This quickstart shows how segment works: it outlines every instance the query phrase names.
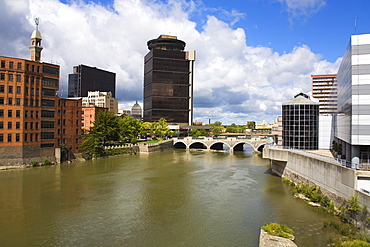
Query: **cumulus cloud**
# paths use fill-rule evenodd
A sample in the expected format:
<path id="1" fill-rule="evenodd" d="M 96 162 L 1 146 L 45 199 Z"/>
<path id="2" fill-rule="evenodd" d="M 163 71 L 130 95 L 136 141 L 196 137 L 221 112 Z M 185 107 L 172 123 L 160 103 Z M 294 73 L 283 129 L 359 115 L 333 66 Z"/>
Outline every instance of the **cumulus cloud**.
<path id="1" fill-rule="evenodd" d="M 311 74 L 336 73 L 340 60 L 333 64 L 323 60 L 306 45 L 294 47 L 289 53 L 278 54 L 270 48 L 261 46 L 255 47 L 248 46 L 245 30 L 234 26 L 235 22 L 228 22 L 211 15 L 205 16 L 206 21 L 200 25 L 191 20 L 189 16 L 198 11 L 201 4 L 185 0 L 178 1 L 172 0 L 166 2 L 143 0 L 115 0 L 113 4 L 107 7 L 91 2 L 69 0 L 67 5 L 56 0 L 16 0 L 12 1 L 0 0 L 0 25 L 1 29 L 0 44 L 0 55 L 24 58 L 29 58 L 29 38 L 34 28 L 34 17 L 40 17 L 40 30 L 43 37 L 42 61 L 61 64 L 61 93 L 66 97 L 68 74 L 72 73 L 73 66 L 83 64 L 114 72 L 117 76 L 117 95 L 121 109 L 130 109 L 136 100 L 142 105 L 143 95 L 143 59 L 148 50 L 145 42 L 162 34 L 172 34 L 185 41 L 187 50 L 196 50 L 194 97 L 194 120 L 208 122 L 220 121 L 225 124 L 235 123 L 243 124 L 251 120 L 259 122 L 265 119 L 270 122 L 281 113 L 281 104 L 289 100 L 297 93 L 311 91 Z M 286 5 L 290 8 L 299 9 L 298 1 L 286 0 Z M 320 1 L 306 1 L 308 8 L 317 5 Z M 242 18 L 241 14 L 234 12 L 234 18 Z"/>

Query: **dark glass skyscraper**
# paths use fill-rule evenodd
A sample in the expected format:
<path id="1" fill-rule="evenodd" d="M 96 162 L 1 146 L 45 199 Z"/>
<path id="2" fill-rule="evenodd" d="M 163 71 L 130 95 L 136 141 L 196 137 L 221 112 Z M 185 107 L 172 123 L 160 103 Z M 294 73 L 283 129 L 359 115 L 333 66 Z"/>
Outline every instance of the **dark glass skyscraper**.
<path id="1" fill-rule="evenodd" d="M 145 56 L 144 75 L 144 121 L 149 122 L 157 121 L 161 118 L 165 118 L 170 123 L 187 124 L 192 125 L 193 91 L 193 64 L 195 60 L 195 51 L 184 52 L 185 45 L 184 41 L 179 40 L 174 36 L 161 35 L 156 39 L 151 40 L 147 42 L 149 53 Z"/>
<path id="2" fill-rule="evenodd" d="M 115 73 L 99 69 L 95 67 L 91 67 L 84 65 L 73 66 L 73 74 L 69 74 L 68 83 L 68 97 L 88 97 L 88 91 L 92 91 L 111 92 L 114 99 L 115 97 L 116 79 L 116 75 Z"/>
<path id="3" fill-rule="evenodd" d="M 282 104 L 282 108 L 283 136 L 283 146 L 288 147 L 307 150 L 313 150 L 318 149 L 319 119 L 319 103 L 311 101 L 307 95 L 303 93 L 300 93 L 295 96 L 293 100 Z"/>

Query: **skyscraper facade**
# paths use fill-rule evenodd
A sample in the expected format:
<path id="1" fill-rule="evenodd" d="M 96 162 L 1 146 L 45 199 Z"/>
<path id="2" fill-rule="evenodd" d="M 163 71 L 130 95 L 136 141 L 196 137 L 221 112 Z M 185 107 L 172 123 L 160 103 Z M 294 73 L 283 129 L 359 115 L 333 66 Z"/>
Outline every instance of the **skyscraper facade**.
<path id="1" fill-rule="evenodd" d="M 97 67 L 91 67 L 81 64 L 73 67 L 73 74 L 69 74 L 68 81 L 68 97 L 88 97 L 88 91 L 92 91 L 111 92 L 114 99 L 115 98 L 116 88 L 116 75 L 115 73 L 96 68 Z"/>
<path id="2" fill-rule="evenodd" d="M 337 74 L 338 88 L 338 114 L 336 123 L 337 127 L 335 135 L 336 141 L 342 145 L 343 149 L 343 153 L 348 161 L 352 161 L 356 157 L 363 161 L 368 162 L 370 158 L 370 34 L 364 34 L 360 35 L 352 35 L 343 58 Z"/>
<path id="3" fill-rule="evenodd" d="M 337 81 L 336 74 L 329 74 L 327 75 L 311 75 L 312 81 L 312 97 L 319 100 L 319 111 L 320 115 L 335 115 L 337 112 Z"/>
<path id="4" fill-rule="evenodd" d="M 193 120 L 193 73 L 195 57 L 195 51 L 184 52 L 185 45 L 184 41 L 180 40 L 175 36 L 161 35 L 157 38 L 147 42 L 148 49 L 150 50 L 145 57 L 144 72 L 144 121 L 149 122 L 157 121 L 161 118 L 165 118 L 170 123 L 187 124 L 191 125 Z"/>
<path id="5" fill-rule="evenodd" d="M 309 96 L 303 93 L 299 93 L 290 101 L 282 104 L 282 122 L 283 128 L 282 132 L 283 142 L 283 146 L 293 148 L 308 150 L 313 150 L 318 149 L 319 123 L 319 104 L 310 100 Z"/>

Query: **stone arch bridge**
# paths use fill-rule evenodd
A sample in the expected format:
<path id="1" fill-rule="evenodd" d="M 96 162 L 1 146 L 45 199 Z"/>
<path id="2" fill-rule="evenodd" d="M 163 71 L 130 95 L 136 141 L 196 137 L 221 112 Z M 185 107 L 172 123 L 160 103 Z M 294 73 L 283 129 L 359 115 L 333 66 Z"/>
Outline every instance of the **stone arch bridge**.
<path id="1" fill-rule="evenodd" d="M 185 137 L 183 138 L 173 138 L 173 145 L 178 148 L 195 149 L 202 149 L 210 151 L 211 150 L 224 150 L 224 145 L 226 145 L 230 152 L 237 151 L 242 151 L 245 143 L 249 145 L 256 151 L 262 152 L 262 150 L 267 143 L 268 145 L 268 140 L 265 138 L 255 138 L 233 137 L 226 138 L 204 137 L 195 138 L 191 137 Z"/>

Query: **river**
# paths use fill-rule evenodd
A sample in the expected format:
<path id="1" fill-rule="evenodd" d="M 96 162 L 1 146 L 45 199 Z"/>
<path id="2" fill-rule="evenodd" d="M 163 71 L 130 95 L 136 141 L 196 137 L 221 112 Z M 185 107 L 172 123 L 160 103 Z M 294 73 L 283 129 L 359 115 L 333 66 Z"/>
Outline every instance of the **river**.
<path id="1" fill-rule="evenodd" d="M 282 183 L 280 178 L 271 174 L 268 162 L 259 156 L 244 152 L 200 152 L 173 149 L 157 153 L 118 157 L 61 165 L 14 170 L 0 171 L 0 246 L 172 246 L 258 246 L 260 228 L 264 223 L 278 222 L 294 229 L 298 246 L 326 246 L 330 232 L 323 227 L 323 220 L 334 220 L 333 216 L 316 209 L 301 200 L 292 197 L 290 187 Z"/>

